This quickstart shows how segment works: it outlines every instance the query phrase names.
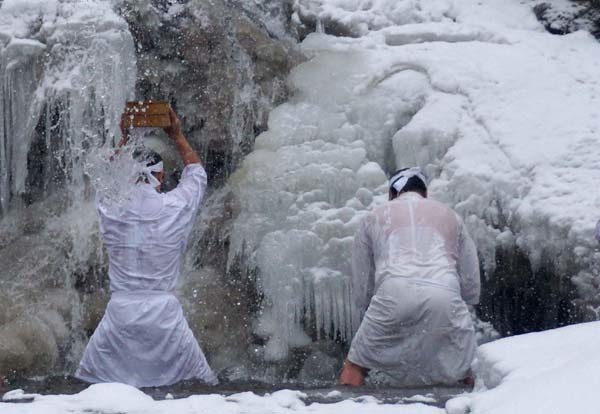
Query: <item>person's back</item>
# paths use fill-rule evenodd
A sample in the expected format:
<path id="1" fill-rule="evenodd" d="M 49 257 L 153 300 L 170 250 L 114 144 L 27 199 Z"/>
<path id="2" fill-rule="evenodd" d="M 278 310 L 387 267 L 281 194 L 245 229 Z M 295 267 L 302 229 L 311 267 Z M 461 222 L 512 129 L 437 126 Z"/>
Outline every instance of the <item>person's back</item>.
<path id="1" fill-rule="evenodd" d="M 207 184 L 206 174 L 201 164 L 191 164 L 185 167 L 178 188 L 166 193 L 159 193 L 150 183 L 138 183 L 135 187 L 130 201 L 120 208 L 116 208 L 99 200 L 97 204 L 102 240 L 107 249 L 109 258 L 109 274 L 112 291 L 151 290 L 173 291 L 175 287 L 192 222 L 196 215 Z"/>
<path id="2" fill-rule="evenodd" d="M 162 162 L 148 162 L 132 191 L 130 200 L 121 205 L 115 205 L 100 197 L 97 202 L 102 240 L 108 251 L 111 297 L 104 316 L 89 342 L 75 376 L 88 382 L 121 382 L 140 387 L 169 385 L 182 380 L 197 378 L 213 385 L 218 382 L 185 319 L 181 305 L 173 294 L 179 274 L 189 232 L 205 191 L 207 182 L 206 174 L 197 156 L 179 129 L 179 121 L 171 110 L 172 131 L 168 131 L 182 157 L 185 166 L 177 188 L 167 193 L 158 192 L 163 177 Z M 124 144 L 128 137 L 124 134 Z"/>
<path id="3" fill-rule="evenodd" d="M 422 195 L 415 191 L 400 192 L 389 202 L 376 208 L 363 219 L 355 236 L 353 260 L 353 292 L 358 310 L 365 313 L 348 355 L 348 361 L 358 367 L 385 371 L 405 385 L 416 385 L 454 382 L 466 376 L 476 348 L 472 322 L 466 304 L 478 303 L 479 295 L 479 271 L 476 250 L 460 218 L 449 208 L 438 202 L 426 199 L 426 190 Z"/>
<path id="4" fill-rule="evenodd" d="M 478 277 L 477 262 L 463 263 L 477 256 L 473 254 L 459 254 L 466 248 L 472 248 L 474 253 L 474 246 L 465 239 L 464 225 L 455 212 L 443 204 L 423 197 L 416 192 L 407 192 L 395 199 L 374 209 L 363 222 L 364 230 L 371 240 L 376 271 L 374 283 L 376 287 L 389 278 L 407 278 L 416 283 L 425 283 L 452 290 L 461 294 L 461 272 L 465 279 Z M 479 293 L 478 284 L 467 281 L 462 284 L 466 290 L 462 294 L 467 303 L 477 303 Z"/>

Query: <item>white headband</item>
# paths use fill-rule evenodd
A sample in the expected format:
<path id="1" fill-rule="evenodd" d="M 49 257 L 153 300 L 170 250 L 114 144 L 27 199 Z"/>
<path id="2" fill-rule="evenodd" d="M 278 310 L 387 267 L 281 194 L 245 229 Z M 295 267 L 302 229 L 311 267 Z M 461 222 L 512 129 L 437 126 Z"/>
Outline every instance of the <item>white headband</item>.
<path id="1" fill-rule="evenodd" d="M 414 167 L 399 172 L 390 179 L 390 188 L 394 188 L 398 193 L 402 192 L 407 183 L 410 178 L 415 177 L 419 178 L 427 188 L 427 179 L 418 167 Z"/>
<path id="2" fill-rule="evenodd" d="M 134 175 L 134 183 L 138 180 L 141 175 L 148 180 L 148 183 L 155 187 L 161 184 L 159 180 L 151 173 L 163 171 L 163 162 L 161 161 L 153 165 L 147 166 L 144 165 L 144 162 L 138 163 L 138 166 Z"/>

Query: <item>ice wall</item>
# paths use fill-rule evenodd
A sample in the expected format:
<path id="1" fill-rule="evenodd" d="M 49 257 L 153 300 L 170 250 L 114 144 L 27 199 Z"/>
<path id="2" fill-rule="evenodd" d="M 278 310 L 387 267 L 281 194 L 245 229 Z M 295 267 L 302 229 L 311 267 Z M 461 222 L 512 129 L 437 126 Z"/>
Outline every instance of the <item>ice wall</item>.
<path id="1" fill-rule="evenodd" d="M 111 146 L 125 100 L 132 97 L 136 71 L 133 41 L 126 24 L 113 10 L 109 1 L 18 1 L 4 0 L 0 10 L 0 74 L 2 91 L 0 101 L 0 223 L 0 373 L 7 375 L 15 371 L 22 375 L 32 371 L 38 373 L 54 368 L 58 360 L 62 365 L 81 344 L 83 310 L 79 293 L 74 289 L 102 267 L 104 262 L 95 233 L 95 218 L 84 171 L 87 154 L 102 146 Z"/>
<path id="2" fill-rule="evenodd" d="M 488 293 L 483 315 L 502 322 L 505 335 L 517 329 L 540 329 L 585 318 L 597 318 L 598 298 L 596 243 L 593 236 L 598 200 L 590 190 L 600 174 L 597 163 L 599 119 L 594 108 L 599 92 L 594 73 L 600 65 L 598 42 L 585 32 L 558 38 L 545 32 L 532 11 L 533 3 L 497 1 L 373 1 L 297 1 L 295 18 L 308 28 L 315 27 L 332 34 L 312 33 L 301 44 L 312 60 L 297 67 L 290 78 L 296 94 L 269 115 L 269 129 L 257 138 L 254 150 L 229 182 L 240 199 L 241 212 L 233 224 L 231 259 L 242 254 L 257 271 L 257 280 L 264 297 L 254 332 L 265 341 L 261 349 L 267 361 L 286 360 L 291 351 L 323 336 L 347 340 L 352 333 L 352 312 L 346 300 L 352 235 L 358 220 L 373 203 L 385 202 L 385 173 L 406 165 L 420 165 L 432 179 L 431 196 L 452 206 L 463 216 L 478 245 Z M 573 311 L 573 298 L 580 309 L 588 311 L 587 317 Z"/>
<path id="3" fill-rule="evenodd" d="M 324 53 L 305 42 L 305 52 L 315 55 L 311 60 L 295 69 L 290 78 L 296 92 L 292 100 L 270 112 L 269 130 L 257 138 L 254 152 L 250 154 L 230 181 L 242 209 L 233 226 L 231 260 L 237 255 L 247 255 L 248 261 L 259 268 L 258 284 L 264 295 L 263 306 L 254 332 L 265 339 L 264 356 L 267 361 L 281 361 L 289 357 L 289 347 L 306 347 L 313 340 L 338 336 L 341 341 L 348 341 L 353 333 L 353 318 L 348 287 L 349 257 L 353 234 L 359 219 L 369 206 L 382 200 L 387 195 L 385 170 L 393 168 L 391 141 L 394 134 L 406 124 L 422 105 L 428 81 L 420 72 L 404 72 L 364 85 L 375 63 L 364 58 L 360 51 L 343 50 Z"/>

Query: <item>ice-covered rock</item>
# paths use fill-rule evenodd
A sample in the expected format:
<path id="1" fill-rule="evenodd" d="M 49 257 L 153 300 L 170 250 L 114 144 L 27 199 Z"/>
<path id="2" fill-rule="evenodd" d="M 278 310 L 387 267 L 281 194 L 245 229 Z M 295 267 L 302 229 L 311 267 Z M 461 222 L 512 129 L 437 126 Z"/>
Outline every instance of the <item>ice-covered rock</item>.
<path id="1" fill-rule="evenodd" d="M 128 23 L 135 41 L 139 68 L 136 86 L 137 97 L 149 99 L 169 99 L 183 121 L 182 125 L 188 137 L 203 157 L 211 186 L 221 186 L 243 157 L 253 146 L 256 133 L 265 129 L 268 112 L 287 98 L 288 92 L 285 79 L 292 67 L 301 61 L 302 57 L 295 49 L 295 41 L 289 30 L 287 20 L 288 11 L 285 3 L 269 0 L 249 3 L 242 0 L 229 1 L 219 0 L 209 2 L 197 0 L 184 2 L 125 0 L 117 0 L 118 11 Z"/>
<path id="2" fill-rule="evenodd" d="M 0 69 L 3 92 L 0 107 L 5 116 L 0 119 L 0 257 L 0 294 L 15 298 L 15 302 L 1 302 L 0 328 L 9 326 L 0 336 L 0 371 L 13 375 L 41 374 L 49 370 L 71 372 L 104 311 L 108 295 L 105 256 L 98 238 L 97 221 L 91 201 L 99 180 L 118 181 L 122 176 L 111 173 L 101 158 L 113 144 L 119 117 L 126 98 L 170 99 L 183 120 L 184 130 L 205 161 L 212 188 L 219 187 L 253 144 L 256 131 L 263 130 L 269 108 L 287 97 L 285 77 L 301 56 L 295 49 L 287 17 L 291 12 L 286 4 L 269 0 L 250 5 L 245 2 L 184 2 L 120 0 L 68 1 L 0 1 Z M 257 302 L 247 294 L 254 288 L 249 282 L 227 277 L 225 269 L 231 208 L 223 201 L 231 198 L 226 187 L 207 200 L 207 212 L 195 229 L 190 249 L 197 253 L 188 260 L 180 288 L 182 300 L 195 333 L 202 338 L 207 331 L 209 355 L 213 350 L 218 369 L 241 359 L 236 353 L 249 341 L 250 309 Z M 21 311 L 52 332 L 32 350 L 21 350 L 23 339 L 14 320 Z M 146 137 L 144 142 L 160 151 L 166 160 L 169 186 L 175 185 L 179 168 L 173 147 L 163 138 Z M 224 344 L 238 332 L 239 343 Z M 63 293 L 60 302 L 55 291 Z"/>
<path id="3" fill-rule="evenodd" d="M 596 2 L 590 1 L 546 0 L 536 2 L 534 9 L 536 15 L 550 33 L 559 34 L 564 34 L 573 32 L 579 30 L 585 30 L 589 31 L 597 37 L 600 37 L 600 5 Z"/>

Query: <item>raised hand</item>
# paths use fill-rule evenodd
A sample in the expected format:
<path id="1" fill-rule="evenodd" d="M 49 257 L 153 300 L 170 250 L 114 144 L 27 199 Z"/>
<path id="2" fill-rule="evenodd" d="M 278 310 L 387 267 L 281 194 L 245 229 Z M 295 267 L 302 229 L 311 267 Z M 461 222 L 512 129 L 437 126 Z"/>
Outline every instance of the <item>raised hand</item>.
<path id="1" fill-rule="evenodd" d="M 121 134 L 121 139 L 118 146 L 121 147 L 127 144 L 128 141 L 130 136 L 130 130 L 132 122 L 131 117 L 131 115 L 129 115 L 124 112 L 121 116 L 121 120 L 119 126 L 120 126 Z"/>
<path id="2" fill-rule="evenodd" d="M 177 115 L 173 109 L 169 107 L 169 114 L 171 125 L 168 127 L 163 128 L 163 129 L 171 139 L 175 140 L 182 135 L 181 128 L 181 123 Z"/>

